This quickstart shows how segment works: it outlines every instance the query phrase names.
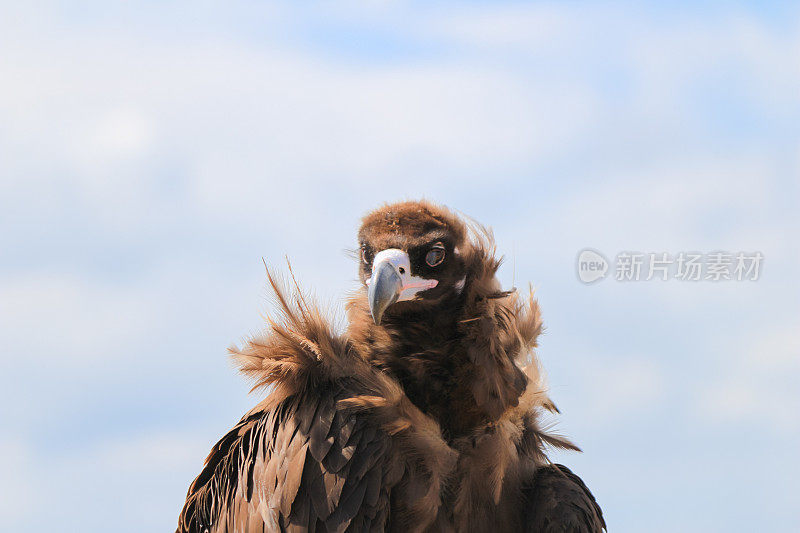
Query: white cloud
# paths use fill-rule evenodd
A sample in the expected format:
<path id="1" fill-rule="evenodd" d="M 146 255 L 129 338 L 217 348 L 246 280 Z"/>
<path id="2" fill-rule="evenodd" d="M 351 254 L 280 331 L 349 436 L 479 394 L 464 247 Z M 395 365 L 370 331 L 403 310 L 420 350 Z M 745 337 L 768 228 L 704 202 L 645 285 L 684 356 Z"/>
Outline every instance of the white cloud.
<path id="1" fill-rule="evenodd" d="M 800 390 L 797 385 L 800 374 L 800 320 L 796 319 L 788 323 L 772 325 L 757 329 L 751 328 L 733 342 L 724 353 L 725 359 L 719 362 L 720 374 L 712 379 L 706 388 L 698 392 L 699 402 L 703 412 L 717 422 L 728 423 L 745 423 L 782 432 L 796 432 L 800 427 Z"/>
<path id="2" fill-rule="evenodd" d="M 645 25 L 633 34 L 638 46 L 629 47 L 642 90 L 640 94 L 646 97 L 640 104 L 653 113 L 675 113 L 676 109 L 671 103 L 683 100 L 711 77 L 732 74 L 729 83 L 736 83 L 736 90 L 745 89 L 749 98 L 773 111 L 786 110 L 786 106 L 797 107 L 796 91 L 800 85 L 800 66 L 795 62 L 787 60 L 800 45 L 797 31 L 778 32 L 743 13 L 727 13 L 715 18 L 712 25 L 706 20 L 682 20 L 660 25 Z M 795 28 L 800 24 L 800 18 L 795 14 Z M 683 112 L 691 110 L 680 108 Z"/>
<path id="3" fill-rule="evenodd" d="M 5 459 L 5 463 L 3 475 L 3 481 L 0 485 L 0 517 L 12 524 L 17 520 L 21 520 L 28 513 L 35 512 L 33 505 L 35 501 L 36 492 L 35 481 L 31 476 L 33 461 L 29 443 L 25 442 L 21 439 L 3 436 L 0 440 L 0 453 Z"/>
<path id="4" fill-rule="evenodd" d="M 109 162 L 118 162 L 125 163 L 132 159 L 144 156 L 153 143 L 155 135 L 153 120 L 140 111 L 129 108 L 120 107 L 106 112 L 94 119 L 89 118 L 88 123 L 84 124 L 85 131 L 73 131 L 72 145 L 70 149 L 78 160 L 82 169 L 91 172 L 91 167 Z"/>
<path id="5" fill-rule="evenodd" d="M 664 370 L 654 357 L 640 354 L 636 356 L 614 356 L 594 353 L 589 357 L 581 357 L 575 361 L 578 368 L 575 373 L 582 388 L 580 396 L 584 401 L 581 405 L 581 418 L 594 421 L 598 424 L 606 427 L 623 422 L 631 416 L 647 412 L 657 406 L 666 396 L 666 376 Z"/>
<path id="6" fill-rule="evenodd" d="M 122 476 L 147 472 L 153 473 L 178 472 L 182 473 L 200 468 L 213 443 L 208 442 L 207 436 L 201 432 L 191 432 L 175 430 L 165 430 L 150 432 L 129 438 L 110 441 L 81 452 L 82 457 L 69 459 L 70 464 L 85 462 L 112 475 Z"/>
<path id="7" fill-rule="evenodd" d="M 286 205 L 268 200 L 293 181 L 312 194 L 306 184 L 322 178 L 338 183 L 343 195 L 388 194 L 415 196 L 436 187 L 434 180 L 458 178 L 460 187 L 477 184 L 500 163 L 505 167 L 528 165 L 559 151 L 585 130 L 596 117 L 597 99 L 589 90 L 566 84 L 555 85 L 519 78 L 504 69 L 460 62 L 425 65 L 399 65 L 370 69 L 320 60 L 300 53 L 266 52 L 231 43 L 195 48 L 176 43 L 149 45 L 121 36 L 101 47 L 81 40 L 48 52 L 17 53 L 16 62 L 0 66 L 0 76 L 13 81 L 2 90 L 15 105 L 6 109 L 5 133 L 16 153 L 11 170 L 0 185 L 6 203 L 27 201 L 67 187 L 103 224 L 130 225 L 146 210 L 149 194 L 159 187 L 157 165 L 164 161 L 186 184 L 180 205 L 169 207 L 184 212 L 197 208 L 216 219 L 234 214 L 252 219 L 267 203 L 271 209 L 289 209 Z M 85 67 L 79 70 L 51 65 L 68 64 L 69 57 L 81 57 Z M 48 153 L 48 165 L 38 158 Z"/>
<path id="8" fill-rule="evenodd" d="M 0 450 L 8 460 L 0 490 L 0 514 L 6 526 L 16 531 L 40 531 L 56 522 L 61 530 L 104 530 L 113 522 L 117 531 L 159 530 L 174 527 L 187 488 L 193 476 L 198 473 L 211 446 L 208 435 L 202 432 L 165 429 L 114 439 L 104 439 L 79 450 L 64 450 L 59 447 L 48 448 L 44 454 L 33 456 L 29 443 L 0 441 Z"/>
<path id="9" fill-rule="evenodd" d="M 490 8 L 483 6 L 462 6 L 455 13 L 451 10 L 438 12 L 432 17 L 428 17 L 421 25 L 427 35 L 451 40 L 467 48 L 478 48 L 503 49 L 507 51 L 544 52 L 553 48 L 554 44 L 561 46 L 573 46 L 590 27 L 591 16 L 587 16 L 587 6 L 573 8 L 564 5 L 528 4 L 495 5 Z"/>
<path id="10" fill-rule="evenodd" d="M 43 275 L 15 278 L 6 277 L 0 284 L 0 322 L 3 326 L 6 349 L 2 353 L 3 359 L 35 359 L 51 368 L 60 366 L 73 367 L 95 363 L 100 359 L 107 360 L 122 352 L 112 347 L 126 345 L 143 338 L 158 322 L 158 318 L 153 316 L 152 293 L 140 287 L 105 286 L 82 279 Z"/>
<path id="11" fill-rule="evenodd" d="M 734 239 L 740 229 L 739 220 L 757 220 L 767 209 L 772 200 L 767 189 L 757 186 L 765 176 L 776 177 L 776 171 L 767 157 L 743 154 L 736 158 L 696 158 L 677 157 L 672 161 L 658 161 L 622 170 L 613 181 L 604 181 L 574 192 L 562 205 L 557 206 L 560 226 L 572 238 L 583 238 L 588 245 L 599 246 L 626 247 L 647 251 L 654 246 L 658 248 L 684 245 L 705 246 L 719 246 Z M 726 231 L 713 219 L 728 213 L 737 214 L 736 224 Z M 709 234 L 722 228 L 723 237 Z"/>

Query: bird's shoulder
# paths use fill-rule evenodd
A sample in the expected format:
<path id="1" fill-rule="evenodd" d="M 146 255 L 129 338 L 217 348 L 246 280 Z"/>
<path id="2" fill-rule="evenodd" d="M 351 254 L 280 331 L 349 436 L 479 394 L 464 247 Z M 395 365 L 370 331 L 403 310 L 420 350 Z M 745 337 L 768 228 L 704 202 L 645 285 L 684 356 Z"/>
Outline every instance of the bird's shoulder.
<path id="1" fill-rule="evenodd" d="M 525 487 L 526 511 L 526 531 L 552 533 L 566 532 L 575 533 L 598 533 L 604 531 L 606 527 L 602 512 L 596 500 L 584 482 L 568 468 L 559 464 L 552 464 L 538 469 L 533 480 Z"/>

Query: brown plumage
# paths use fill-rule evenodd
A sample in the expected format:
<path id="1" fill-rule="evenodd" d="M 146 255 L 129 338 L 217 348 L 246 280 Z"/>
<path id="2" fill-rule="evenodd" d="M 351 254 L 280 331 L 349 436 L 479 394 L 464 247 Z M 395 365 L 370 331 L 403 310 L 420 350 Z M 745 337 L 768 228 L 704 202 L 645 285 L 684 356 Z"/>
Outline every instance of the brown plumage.
<path id="1" fill-rule="evenodd" d="M 200 475 L 193 481 L 179 519 L 178 532 L 367 531 L 554 531 L 595 532 L 605 528 L 601 510 L 583 482 L 565 467 L 548 462 L 545 446 L 578 450 L 569 440 L 546 432 L 539 423 L 543 411 L 558 411 L 546 393 L 534 351 L 542 326 L 537 301 L 501 289 L 495 275 L 499 266 L 490 232 L 475 224 L 468 225 L 446 208 L 426 202 L 405 202 L 385 206 L 365 216 L 359 233 L 361 289 L 347 302 L 349 327 L 339 335 L 295 283 L 288 291 L 268 272 L 280 314 L 269 321 L 269 333 L 232 352 L 243 373 L 269 392 L 267 398 L 247 414 L 212 450 Z"/>

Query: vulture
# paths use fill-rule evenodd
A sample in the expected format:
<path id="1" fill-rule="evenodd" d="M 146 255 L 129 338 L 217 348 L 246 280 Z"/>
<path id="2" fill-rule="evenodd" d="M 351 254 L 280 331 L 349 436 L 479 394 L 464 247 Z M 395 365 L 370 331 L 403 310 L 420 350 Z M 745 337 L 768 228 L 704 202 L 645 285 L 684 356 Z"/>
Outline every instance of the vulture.
<path id="1" fill-rule="evenodd" d="M 491 230 L 429 201 L 406 201 L 382 206 L 363 217 L 358 234 L 359 288 L 347 299 L 347 325 L 336 327 L 290 276 L 287 284 L 266 269 L 278 311 L 269 317 L 266 333 L 230 350 L 240 370 L 267 396 L 214 445 L 198 477 L 191 483 L 176 532 L 520 532 L 597 532 L 606 529 L 601 509 L 583 481 L 566 467 L 547 460 L 547 447 L 580 451 L 568 439 L 550 432 L 542 416 L 558 412 L 547 392 L 534 350 L 543 325 L 533 292 L 523 298 L 514 290 L 503 290 L 495 275 L 502 261 L 496 257 Z"/>

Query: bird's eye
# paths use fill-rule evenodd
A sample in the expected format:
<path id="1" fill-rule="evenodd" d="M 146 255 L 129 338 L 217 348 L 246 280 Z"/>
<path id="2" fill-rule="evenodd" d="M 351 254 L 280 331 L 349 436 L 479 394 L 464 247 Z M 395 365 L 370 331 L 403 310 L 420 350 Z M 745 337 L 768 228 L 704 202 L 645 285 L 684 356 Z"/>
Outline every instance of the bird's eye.
<path id="1" fill-rule="evenodd" d="M 362 260 L 365 264 L 370 265 L 371 263 L 370 259 L 371 259 L 370 255 L 371 255 L 369 250 L 367 246 L 366 247 L 365 245 L 361 247 L 361 256 Z"/>
<path id="2" fill-rule="evenodd" d="M 428 252 L 425 259 L 427 264 L 432 267 L 436 267 L 442 263 L 445 257 L 445 250 L 443 244 L 439 243 L 435 243 L 432 247 Z"/>

